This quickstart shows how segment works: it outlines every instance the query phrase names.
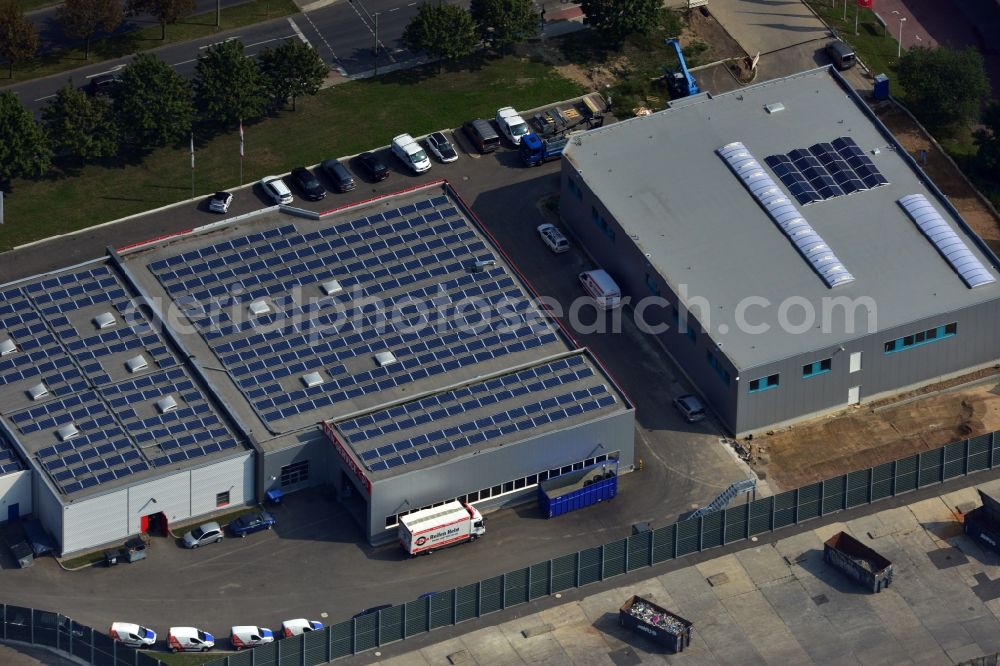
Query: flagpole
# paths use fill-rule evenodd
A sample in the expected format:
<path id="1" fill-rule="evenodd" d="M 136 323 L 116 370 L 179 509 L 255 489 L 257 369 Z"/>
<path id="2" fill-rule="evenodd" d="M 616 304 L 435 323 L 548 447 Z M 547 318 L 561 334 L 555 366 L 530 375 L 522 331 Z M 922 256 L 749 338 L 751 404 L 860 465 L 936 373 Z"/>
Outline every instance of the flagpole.
<path id="1" fill-rule="evenodd" d="M 242 185 L 244 181 L 244 132 L 242 124 L 242 118 L 239 122 L 240 144 L 240 184 Z"/>
<path id="2" fill-rule="evenodd" d="M 859 34 L 858 29 L 858 20 L 860 12 L 860 0 L 856 6 L 855 34 L 856 36 Z"/>
<path id="3" fill-rule="evenodd" d="M 195 196 L 195 163 L 194 142 L 193 133 L 191 133 L 190 147 L 191 159 L 191 195 L 193 199 Z"/>

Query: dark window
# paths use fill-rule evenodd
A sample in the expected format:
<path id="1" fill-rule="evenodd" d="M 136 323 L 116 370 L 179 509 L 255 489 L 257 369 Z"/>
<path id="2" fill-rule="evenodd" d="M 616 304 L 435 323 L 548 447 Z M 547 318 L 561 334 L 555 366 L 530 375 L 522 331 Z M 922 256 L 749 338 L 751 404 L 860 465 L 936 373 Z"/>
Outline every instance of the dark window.
<path id="1" fill-rule="evenodd" d="M 536 485 L 538 482 L 538 474 L 528 475 L 526 482 L 528 486 Z"/>
<path id="2" fill-rule="evenodd" d="M 228 491 L 217 494 L 216 499 L 216 504 L 217 508 L 226 506 L 230 504 L 230 492 Z"/>
<path id="3" fill-rule="evenodd" d="M 950 323 L 945 326 L 945 335 L 953 335 L 957 334 L 957 323 Z"/>
<path id="4" fill-rule="evenodd" d="M 479 501 L 480 497 L 479 498 L 480 493 L 478 491 L 474 491 L 469 493 L 466 500 L 470 503 L 474 502 Z"/>
<path id="5" fill-rule="evenodd" d="M 395 515 L 385 517 L 385 527 L 388 528 L 398 525 L 398 517 L 399 516 Z"/>
<path id="6" fill-rule="evenodd" d="M 506 493 L 510 492 L 514 490 L 514 483 L 513 481 L 509 481 L 503 484 L 503 492 Z"/>
<path id="7" fill-rule="evenodd" d="M 280 471 L 280 486 L 285 487 L 305 482 L 309 477 L 309 460 L 302 460 L 282 467 Z"/>
<path id="8" fill-rule="evenodd" d="M 495 496 L 501 494 L 502 490 L 502 485 L 498 485 L 491 488 L 491 496 Z"/>
<path id="9" fill-rule="evenodd" d="M 516 489 L 520 489 L 524 488 L 526 484 L 526 479 L 522 478 L 520 479 L 515 480 L 514 484 L 514 488 Z"/>

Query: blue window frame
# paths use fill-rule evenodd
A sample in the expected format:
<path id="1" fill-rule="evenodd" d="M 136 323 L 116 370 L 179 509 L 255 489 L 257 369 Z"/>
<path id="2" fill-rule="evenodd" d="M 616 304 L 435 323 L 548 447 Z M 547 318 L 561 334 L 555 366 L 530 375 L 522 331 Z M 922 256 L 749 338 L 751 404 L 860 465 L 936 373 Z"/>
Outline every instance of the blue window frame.
<path id="1" fill-rule="evenodd" d="M 706 350 L 706 360 L 710 366 L 714 369 L 716 373 L 725 384 L 729 385 L 731 380 L 729 372 L 725 369 L 716 356 L 710 350 Z"/>
<path id="2" fill-rule="evenodd" d="M 615 233 L 614 228 L 610 225 L 606 221 L 596 208 L 592 206 L 592 221 L 613 243 L 615 239 Z"/>
<path id="3" fill-rule="evenodd" d="M 830 372 L 832 365 L 832 358 L 827 358 L 803 366 L 802 371 L 803 378 L 808 378 L 823 374 Z"/>
<path id="4" fill-rule="evenodd" d="M 578 201 L 582 201 L 582 191 L 578 183 L 571 177 L 567 175 L 567 185 L 569 190 L 571 194 L 573 194 Z"/>
<path id="5" fill-rule="evenodd" d="M 755 393 L 779 387 L 780 378 L 780 374 L 774 374 L 765 377 L 752 380 L 749 384 L 749 393 Z"/>
<path id="6" fill-rule="evenodd" d="M 884 354 L 891 354 L 945 339 L 953 337 L 957 334 L 957 323 L 951 323 L 893 340 L 888 341 L 884 343 Z"/>

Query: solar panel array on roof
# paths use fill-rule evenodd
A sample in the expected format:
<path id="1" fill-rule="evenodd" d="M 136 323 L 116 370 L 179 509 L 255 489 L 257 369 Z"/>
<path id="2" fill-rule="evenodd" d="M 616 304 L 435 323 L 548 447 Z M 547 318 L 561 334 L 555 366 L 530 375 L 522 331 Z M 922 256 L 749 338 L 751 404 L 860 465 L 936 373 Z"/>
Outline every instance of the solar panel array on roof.
<path id="1" fill-rule="evenodd" d="M 123 285 L 105 264 L 43 279 L 4 291 L 0 312 L 0 330 L 6 330 L 18 348 L 0 361 L 0 385 L 38 377 L 48 392 L 39 391 L 33 405 L 5 414 L 18 433 L 32 442 L 33 455 L 63 493 L 72 493 L 160 466 L 236 447 L 238 442 L 187 375 L 150 322 L 134 306 Z M 167 415 L 157 415 L 148 403 L 167 393 L 178 396 L 184 405 Z M 135 358 L 136 350 L 147 360 L 145 367 L 136 367 L 127 381 L 116 383 L 111 371 L 124 375 L 127 361 Z M 100 329 L 92 320 L 95 304 L 113 315 L 114 324 Z M 107 365 L 112 354 L 130 353 L 117 357 L 115 369 Z M 49 436 L 52 442 L 35 447 L 34 442 Z M 0 469 L 5 464 L 0 450 Z"/>
<path id="2" fill-rule="evenodd" d="M 380 411 L 338 424 L 339 428 L 369 470 L 375 472 L 394 468 L 515 433 L 528 437 L 533 429 L 613 405 L 617 399 L 582 356 L 574 356 Z M 454 424 L 407 437 L 406 430 L 431 423 L 439 423 L 450 418 Z M 372 448 L 367 442 L 388 435 L 391 442 Z"/>
<path id="3" fill-rule="evenodd" d="M 24 468 L 19 457 L 2 433 L 0 433 L 0 475 L 23 470 Z"/>
<path id="4" fill-rule="evenodd" d="M 850 137 L 840 137 L 831 142 L 816 143 L 807 149 L 795 149 L 786 154 L 771 155 L 764 159 L 767 164 L 802 206 L 889 184 L 873 163 Z"/>
<path id="5" fill-rule="evenodd" d="M 773 221 L 796 247 L 830 288 L 853 282 L 855 278 L 841 263 L 829 247 L 781 192 L 772 179 L 764 172 L 763 168 L 741 142 L 733 142 L 716 150 L 766 211 Z"/>
<path id="6" fill-rule="evenodd" d="M 903 208 L 924 234 L 935 246 L 940 253 L 959 275 L 969 288 L 973 288 L 993 283 L 995 280 L 993 276 L 973 254 L 965 243 L 947 223 L 923 194 L 912 194 L 900 198 L 897 202 Z"/>
<path id="7" fill-rule="evenodd" d="M 496 258 L 446 195 L 434 197 L 306 233 L 298 233 L 293 225 L 228 240 L 149 263 L 149 268 L 172 297 L 176 298 L 262 420 L 270 424 L 286 418 L 555 341 L 556 335 L 502 264 L 478 273 L 467 270 L 473 262 Z M 234 322 L 226 311 L 246 312 L 246 304 L 265 298 L 276 306 L 273 312 Z M 503 304 L 503 321 L 487 319 L 468 303 L 496 306 Z M 304 388 L 297 377 L 323 370 L 323 382 Z M 381 367 L 373 361 L 376 354 L 390 351 L 397 361 Z M 436 309 L 437 321 L 428 323 L 426 309 Z M 303 304 L 292 297 L 296 289 L 309 301 Z M 376 312 L 370 302 L 377 297 L 381 312 Z M 386 319 L 385 311 L 401 315 Z M 361 370 L 357 358 L 366 360 Z M 328 287 L 335 280 L 339 289 Z"/>

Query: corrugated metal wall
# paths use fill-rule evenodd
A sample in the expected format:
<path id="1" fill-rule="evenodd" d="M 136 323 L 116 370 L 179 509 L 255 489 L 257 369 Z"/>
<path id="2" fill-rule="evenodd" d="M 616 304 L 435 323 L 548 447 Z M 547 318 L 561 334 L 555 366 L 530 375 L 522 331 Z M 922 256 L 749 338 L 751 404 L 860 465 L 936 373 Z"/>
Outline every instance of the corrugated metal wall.
<path id="1" fill-rule="evenodd" d="M 44 526 L 56 540 L 59 544 L 63 544 L 63 511 L 61 502 L 55 491 L 48 486 L 40 474 L 32 472 L 33 500 L 35 517 L 39 518 Z"/>
<path id="2" fill-rule="evenodd" d="M 66 505 L 63 512 L 63 553 L 70 553 L 87 549 L 101 544 L 124 539 L 132 532 L 128 526 L 128 490 L 122 489 L 108 494 L 90 498 Z"/>
<path id="3" fill-rule="evenodd" d="M 18 515 L 22 516 L 32 513 L 32 472 L 28 469 L 0 476 L 0 523 L 8 521 L 8 510 L 11 505 L 18 504 Z"/>
<path id="4" fill-rule="evenodd" d="M 189 518 L 191 514 L 191 494 L 189 470 L 184 470 L 170 476 L 141 483 L 128 489 L 128 514 L 129 530 L 131 534 L 138 533 L 141 528 L 141 517 L 163 512 L 170 524 Z"/>
<path id="5" fill-rule="evenodd" d="M 253 457 L 249 451 L 246 455 L 214 464 L 210 466 L 190 470 L 190 482 L 191 494 L 190 498 L 191 516 L 201 516 L 225 507 L 217 505 L 217 497 L 219 493 L 229 492 L 229 506 L 239 506 L 254 499 L 253 483 L 254 479 Z"/>

